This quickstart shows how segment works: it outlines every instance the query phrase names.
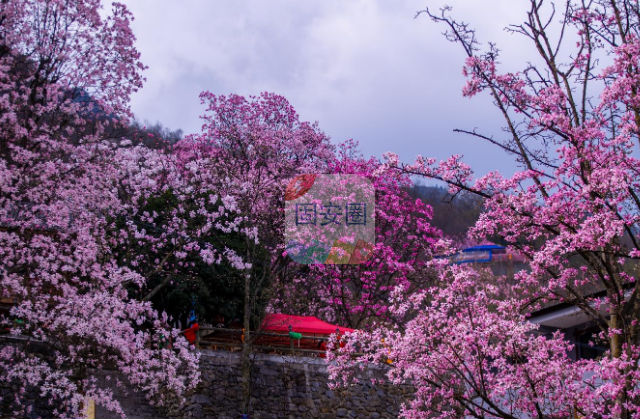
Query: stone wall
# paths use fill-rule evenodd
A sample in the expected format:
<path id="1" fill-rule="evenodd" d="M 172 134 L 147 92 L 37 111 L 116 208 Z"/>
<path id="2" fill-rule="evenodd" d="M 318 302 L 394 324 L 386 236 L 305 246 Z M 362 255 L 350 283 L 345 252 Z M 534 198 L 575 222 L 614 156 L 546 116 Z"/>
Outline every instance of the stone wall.
<path id="1" fill-rule="evenodd" d="M 328 377 L 326 365 L 323 359 L 257 354 L 254 359 L 252 373 L 252 402 L 251 419 L 352 418 L 397 418 L 401 403 L 412 393 L 409 387 L 395 387 L 387 384 L 376 386 L 370 384 L 370 378 L 382 378 L 383 371 L 375 369 L 369 369 L 358 385 L 342 390 L 330 390 L 327 385 Z M 240 352 L 208 351 L 203 349 L 201 361 L 202 382 L 196 392 L 188 397 L 186 405 L 156 412 L 140 397 L 129 395 L 122 404 L 129 419 L 146 419 L 154 417 L 167 417 L 173 419 L 207 418 L 214 419 L 239 419 L 242 400 L 241 383 Z M 95 419 L 110 419 L 115 417 L 98 408 Z"/>

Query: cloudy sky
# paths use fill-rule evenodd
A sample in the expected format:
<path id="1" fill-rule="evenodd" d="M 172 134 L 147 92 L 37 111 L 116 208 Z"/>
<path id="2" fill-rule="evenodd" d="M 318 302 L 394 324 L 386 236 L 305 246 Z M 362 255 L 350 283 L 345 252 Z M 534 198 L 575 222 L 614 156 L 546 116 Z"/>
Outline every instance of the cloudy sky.
<path id="1" fill-rule="evenodd" d="M 452 132 L 453 128 L 474 129 L 501 137 L 501 122 L 487 95 L 469 99 L 461 96 L 464 79 L 461 72 L 465 56 L 459 47 L 446 41 L 442 35 L 445 26 L 435 24 L 425 15 L 415 18 L 416 12 L 425 8 L 437 9 L 447 0 L 319 0 L 315 1 L 147 0 L 126 0 L 135 17 L 133 26 L 144 63 L 150 67 L 146 72 L 147 84 L 133 99 L 133 110 L 139 119 L 162 123 L 172 129 L 181 128 L 187 133 L 200 131 L 202 108 L 198 96 L 205 89 L 219 95 L 233 93 L 249 95 L 267 91 L 285 95 L 304 120 L 316 121 L 335 143 L 351 138 L 358 140 L 365 155 L 381 156 L 386 151 L 396 151 L 408 163 L 418 154 L 441 159 L 455 153 L 463 155 L 479 175 L 497 169 L 510 174 L 514 167 L 502 152 L 476 139 Z M 481 41 L 496 41 L 502 49 L 504 62 L 525 62 L 529 52 L 522 47 L 521 39 L 502 30 L 509 23 L 521 23 L 526 5 L 524 0 L 448 0 L 455 14 L 478 29 Z"/>

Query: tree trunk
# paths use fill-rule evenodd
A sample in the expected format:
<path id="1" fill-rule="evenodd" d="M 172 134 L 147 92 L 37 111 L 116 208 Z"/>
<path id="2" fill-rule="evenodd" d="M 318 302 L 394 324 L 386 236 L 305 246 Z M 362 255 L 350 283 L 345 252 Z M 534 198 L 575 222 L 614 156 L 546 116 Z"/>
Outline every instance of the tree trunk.
<path id="1" fill-rule="evenodd" d="M 244 317 L 243 321 L 244 333 L 244 337 L 242 355 L 242 391 L 243 401 L 242 410 L 244 414 L 248 415 L 250 407 L 251 387 L 251 366 L 250 357 L 251 349 L 250 324 L 251 292 L 250 294 L 251 282 L 251 274 L 247 273 L 245 277 L 244 288 Z"/>
<path id="2" fill-rule="evenodd" d="M 623 337 L 621 334 L 616 333 L 610 337 L 610 342 L 611 358 L 620 358 L 622 353 Z M 626 385 L 618 395 L 616 403 L 620 408 L 620 419 L 628 419 L 628 411 L 624 406 L 627 400 L 626 394 L 629 389 Z M 609 328 L 619 330 L 621 325 L 620 317 L 619 313 L 615 312 L 611 314 Z"/>

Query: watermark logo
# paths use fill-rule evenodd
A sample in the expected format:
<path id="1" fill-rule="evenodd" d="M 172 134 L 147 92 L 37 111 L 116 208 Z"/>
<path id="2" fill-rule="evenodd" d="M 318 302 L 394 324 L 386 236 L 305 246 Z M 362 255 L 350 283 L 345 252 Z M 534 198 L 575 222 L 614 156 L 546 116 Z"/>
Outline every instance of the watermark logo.
<path id="1" fill-rule="evenodd" d="M 375 191 L 372 183 L 365 177 L 358 175 L 342 175 L 306 174 L 295 177 L 288 185 L 285 194 L 285 241 L 288 255 L 295 261 L 302 264 L 353 264 L 364 263 L 372 254 L 375 242 Z"/>

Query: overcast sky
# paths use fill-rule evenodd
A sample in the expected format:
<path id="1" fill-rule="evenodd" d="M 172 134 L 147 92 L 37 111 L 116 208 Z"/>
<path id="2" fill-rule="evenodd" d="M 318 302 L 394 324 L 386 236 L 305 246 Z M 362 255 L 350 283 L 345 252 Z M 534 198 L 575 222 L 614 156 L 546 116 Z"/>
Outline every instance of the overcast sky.
<path id="1" fill-rule="evenodd" d="M 143 62 L 150 67 L 145 73 L 147 80 L 145 87 L 133 97 L 132 108 L 138 119 L 159 122 L 172 129 L 181 128 L 187 133 L 200 131 L 199 115 L 204 111 L 197 95 L 206 90 L 219 94 L 253 95 L 265 91 L 275 92 L 288 98 L 303 120 L 319 122 L 320 126 L 336 143 L 351 138 L 359 141 L 364 154 L 380 156 L 387 151 L 397 152 L 408 163 L 418 154 L 441 159 L 455 153 L 464 155 L 478 175 L 497 169 L 510 174 L 514 170 L 510 159 L 499 150 L 476 139 L 452 132 L 453 128 L 474 129 L 500 138 L 502 121 L 486 95 L 470 99 L 462 97 L 464 55 L 459 46 L 450 43 L 441 35 L 446 27 L 434 23 L 425 15 L 414 18 L 417 11 L 428 7 L 438 9 L 447 0 L 354 0 L 290 1 L 125 0 L 135 17 L 133 27 Z M 523 49 L 521 39 L 502 30 L 509 23 L 521 23 L 526 5 L 525 0 L 448 0 L 455 14 L 478 28 L 480 41 L 496 41 L 503 51 L 503 62 L 526 62 L 529 51 Z"/>

